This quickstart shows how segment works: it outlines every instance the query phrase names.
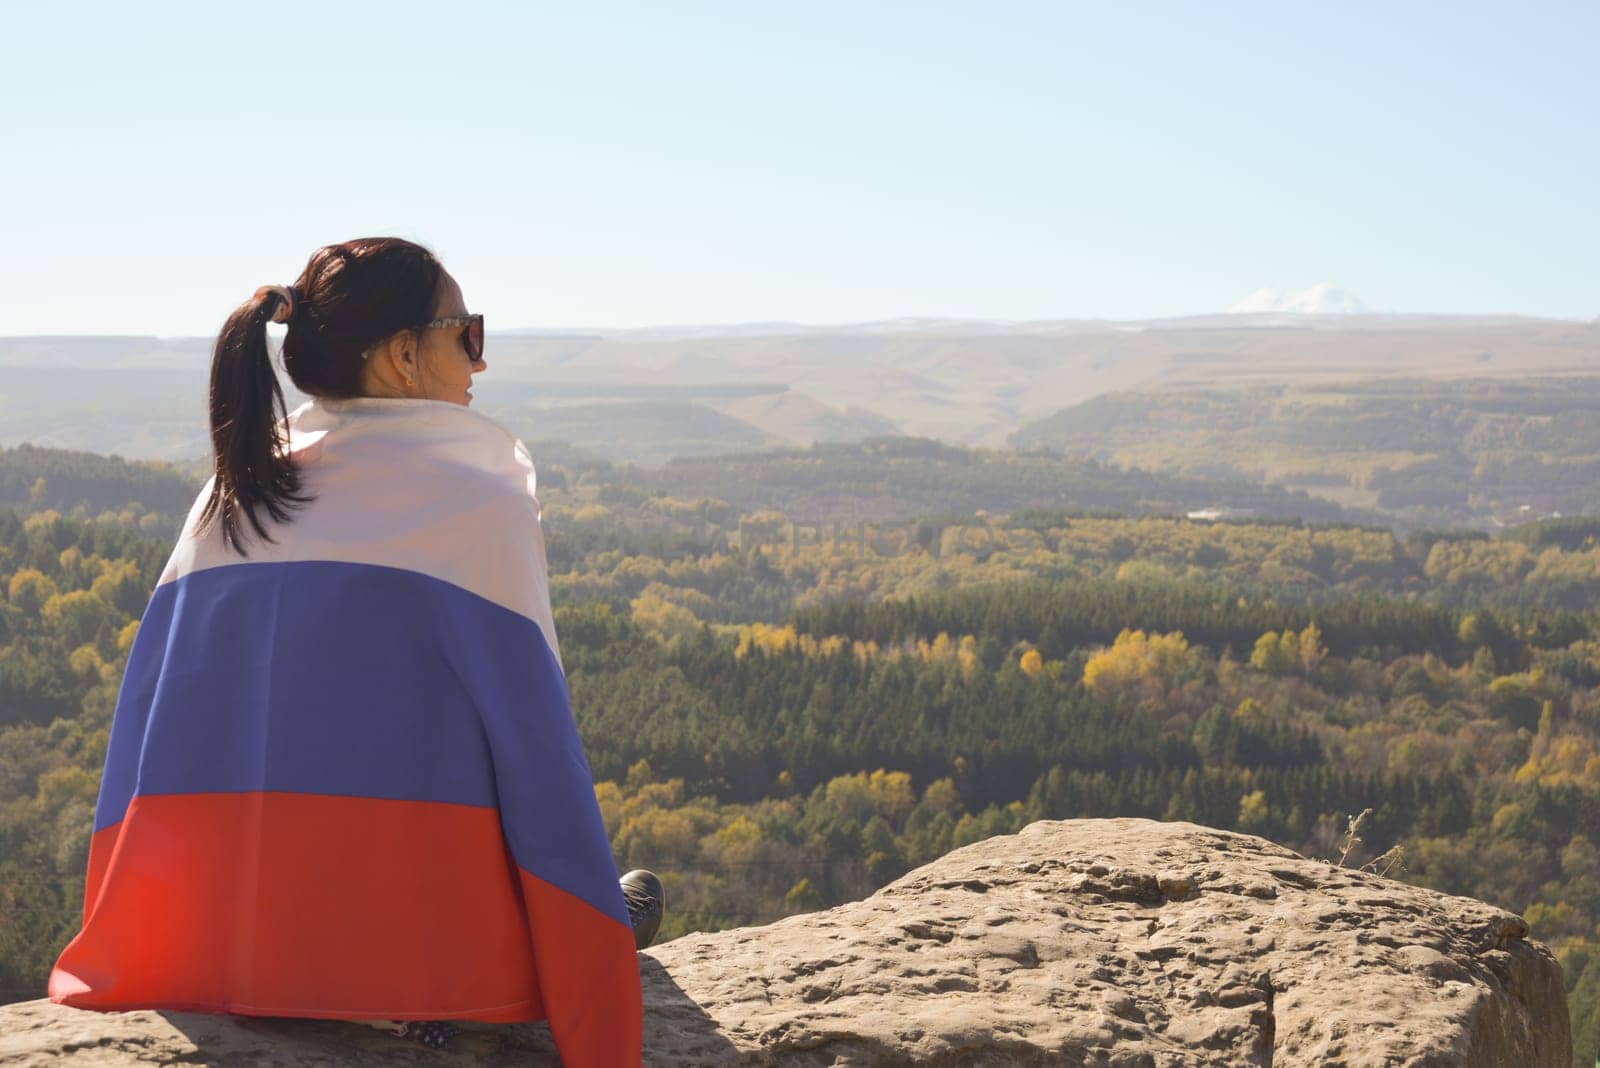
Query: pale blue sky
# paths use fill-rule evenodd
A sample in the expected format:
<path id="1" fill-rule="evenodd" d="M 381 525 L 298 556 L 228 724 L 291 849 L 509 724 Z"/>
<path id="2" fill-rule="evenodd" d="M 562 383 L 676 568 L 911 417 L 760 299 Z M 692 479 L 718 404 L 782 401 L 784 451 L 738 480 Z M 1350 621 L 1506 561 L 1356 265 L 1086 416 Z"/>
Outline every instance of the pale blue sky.
<path id="1" fill-rule="evenodd" d="M 752 321 L 840 322 L 914 315 L 1126 318 L 1219 311 L 1257 288 L 1334 281 L 1385 310 L 1600 316 L 1600 4 L 895 3 L 377 4 L 0 3 L 0 334 L 122 332 L 209 335 L 257 285 L 293 279 L 315 246 L 355 236 L 396 232 L 434 247 L 494 328 Z"/>

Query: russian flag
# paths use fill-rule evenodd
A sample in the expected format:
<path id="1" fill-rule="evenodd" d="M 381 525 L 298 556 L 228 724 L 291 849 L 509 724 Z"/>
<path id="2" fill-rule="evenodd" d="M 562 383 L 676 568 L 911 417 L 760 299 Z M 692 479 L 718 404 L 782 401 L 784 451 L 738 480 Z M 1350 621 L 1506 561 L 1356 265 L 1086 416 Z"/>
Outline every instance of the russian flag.
<path id="1" fill-rule="evenodd" d="M 222 544 L 220 523 L 194 530 L 211 484 L 201 491 L 139 625 L 115 709 L 90 852 L 82 929 L 61 954 L 48 983 L 52 1002 L 98 1010 L 150 1009 L 345 1019 L 547 1020 L 566 1064 L 631 1064 L 640 1061 L 641 1001 L 633 936 L 570 704 L 552 620 L 533 464 L 523 444 L 493 419 L 453 402 L 366 397 L 306 402 L 288 417 L 289 444 L 314 499 L 239 556 Z"/>

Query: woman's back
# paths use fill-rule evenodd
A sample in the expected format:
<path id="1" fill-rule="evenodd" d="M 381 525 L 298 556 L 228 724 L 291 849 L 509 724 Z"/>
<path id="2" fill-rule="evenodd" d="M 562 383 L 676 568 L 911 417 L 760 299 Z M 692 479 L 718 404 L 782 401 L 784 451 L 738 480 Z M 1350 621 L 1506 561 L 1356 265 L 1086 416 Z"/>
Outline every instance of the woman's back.
<path id="1" fill-rule="evenodd" d="M 394 397 L 308 402 L 288 418 L 289 446 L 311 501 L 245 558 L 231 552 L 217 523 L 200 531 L 198 499 L 141 623 L 118 700 L 92 843 L 83 932 L 64 951 L 50 982 L 53 1001 L 99 1009 L 156 1008 L 331 1018 L 548 1020 L 568 1062 L 625 1063 L 638 1057 L 639 995 L 634 940 L 571 713 L 550 611 L 533 467 L 522 444 L 493 421 L 459 404 Z"/>

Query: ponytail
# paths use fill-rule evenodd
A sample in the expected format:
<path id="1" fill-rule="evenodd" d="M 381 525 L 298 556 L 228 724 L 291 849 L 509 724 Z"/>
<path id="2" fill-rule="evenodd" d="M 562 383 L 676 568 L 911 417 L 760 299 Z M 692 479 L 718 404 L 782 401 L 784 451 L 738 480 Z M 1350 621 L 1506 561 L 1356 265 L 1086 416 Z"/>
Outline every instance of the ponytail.
<path id="1" fill-rule="evenodd" d="M 225 542 L 241 554 L 245 518 L 258 535 L 271 543 L 257 510 L 262 508 L 278 523 L 289 520 L 291 507 L 314 499 L 301 491 L 301 472 L 289 456 L 280 423 L 286 416 L 283 395 L 267 348 L 266 329 L 269 320 L 288 324 L 281 352 L 285 372 L 301 393 L 318 398 L 348 398 L 362 395 L 367 350 L 400 330 L 417 330 L 433 318 L 444 267 L 424 246 L 396 237 L 368 237 L 318 248 L 292 286 L 263 286 L 230 316 L 217 339 L 211 367 L 210 421 L 216 473 L 212 491 L 197 521 L 197 533 L 220 517 Z"/>
<path id="2" fill-rule="evenodd" d="M 286 521 L 291 507 L 313 499 L 301 491 L 301 473 L 287 453 L 287 443 L 279 422 L 287 416 L 283 395 L 267 349 L 266 325 L 281 304 L 293 313 L 295 301 L 291 290 L 286 302 L 281 287 L 264 287 L 231 314 L 217 340 L 213 354 L 209 394 L 211 435 L 214 453 L 214 485 L 196 526 L 202 532 L 214 519 L 221 518 L 224 542 L 242 555 L 242 518 L 247 518 L 258 536 L 272 542 L 256 511 L 263 507 L 275 521 Z"/>

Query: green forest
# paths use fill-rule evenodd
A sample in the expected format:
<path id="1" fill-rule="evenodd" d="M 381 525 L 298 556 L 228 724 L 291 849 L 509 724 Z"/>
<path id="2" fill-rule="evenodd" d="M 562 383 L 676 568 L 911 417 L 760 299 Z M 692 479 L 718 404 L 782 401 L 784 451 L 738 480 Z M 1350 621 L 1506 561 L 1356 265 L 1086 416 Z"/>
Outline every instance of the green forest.
<path id="1" fill-rule="evenodd" d="M 1559 519 L 1484 533 L 1360 525 L 1336 508 L 1320 521 L 1289 513 L 1216 523 L 1182 518 L 1189 504 L 1131 482 L 1098 498 L 1041 455 L 937 451 L 915 442 L 678 462 L 654 474 L 535 446 L 557 622 L 573 703 L 619 868 L 647 866 L 663 875 L 671 905 L 662 936 L 755 923 L 856 898 L 950 849 L 1045 818 L 1123 815 L 1190 821 L 1259 834 L 1309 855 L 1353 864 L 1520 912 L 1563 961 L 1578 1049 L 1600 1045 L 1600 612 L 1600 519 Z M 127 649 L 197 483 L 173 470 L 24 447 L 0 458 L 0 748 L 0 1001 L 40 997 L 54 955 L 76 929 L 100 767 Z"/>

